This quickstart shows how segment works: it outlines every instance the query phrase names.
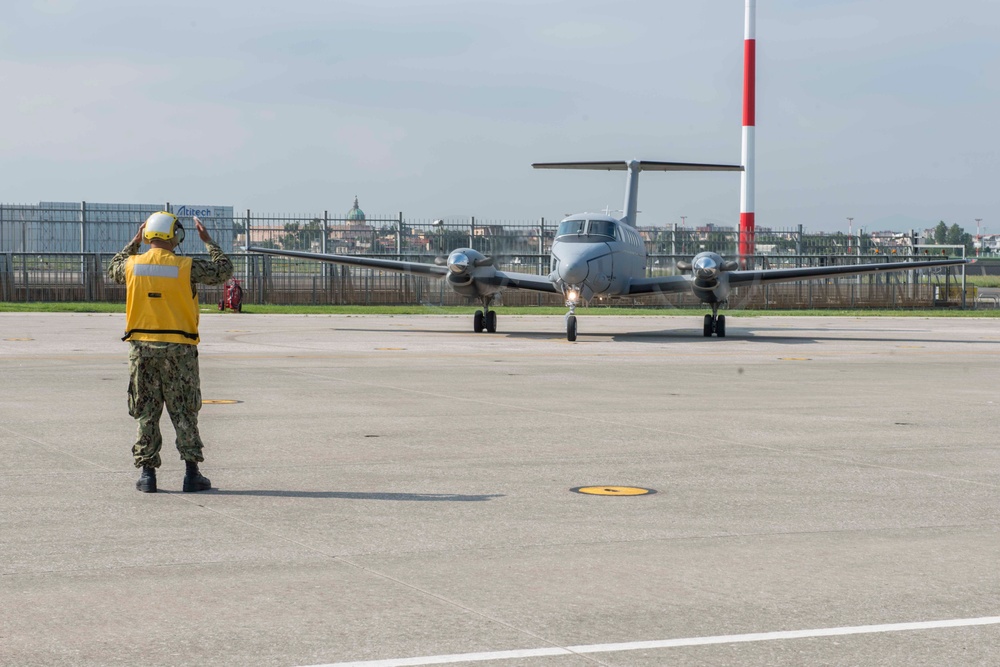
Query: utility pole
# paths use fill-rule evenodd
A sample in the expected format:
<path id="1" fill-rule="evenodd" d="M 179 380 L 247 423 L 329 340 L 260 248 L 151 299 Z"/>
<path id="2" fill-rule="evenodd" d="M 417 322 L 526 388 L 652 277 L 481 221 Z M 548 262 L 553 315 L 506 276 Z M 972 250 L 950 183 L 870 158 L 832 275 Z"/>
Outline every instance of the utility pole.
<path id="1" fill-rule="evenodd" d="M 847 246 L 847 254 L 851 254 L 851 248 L 853 232 L 853 217 L 847 217 L 849 224 L 849 228 Z"/>
<path id="2" fill-rule="evenodd" d="M 976 255 L 978 258 L 980 254 L 980 250 L 982 243 L 982 238 L 980 225 L 982 218 L 976 218 L 975 220 L 977 224 L 977 233 L 976 240 L 977 238 L 976 249 Z"/>

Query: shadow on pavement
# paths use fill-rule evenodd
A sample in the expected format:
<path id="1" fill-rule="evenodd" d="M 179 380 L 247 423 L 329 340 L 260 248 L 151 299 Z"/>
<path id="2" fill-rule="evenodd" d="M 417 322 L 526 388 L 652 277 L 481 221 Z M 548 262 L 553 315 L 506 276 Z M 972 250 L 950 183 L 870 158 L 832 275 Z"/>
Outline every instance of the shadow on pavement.
<path id="1" fill-rule="evenodd" d="M 486 501 L 503 496 L 503 494 L 481 495 L 401 493 L 373 492 L 321 491 L 246 490 L 235 490 L 214 489 L 202 492 L 197 495 L 228 495 L 273 497 L 336 499 L 405 501 L 416 502 L 477 502 Z"/>

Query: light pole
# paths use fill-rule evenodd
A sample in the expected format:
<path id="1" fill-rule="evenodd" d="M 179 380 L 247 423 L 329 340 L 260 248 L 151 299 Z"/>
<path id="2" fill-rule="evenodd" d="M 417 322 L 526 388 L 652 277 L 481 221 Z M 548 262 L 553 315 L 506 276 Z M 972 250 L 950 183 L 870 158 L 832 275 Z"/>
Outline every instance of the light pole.
<path id="1" fill-rule="evenodd" d="M 847 247 L 847 254 L 851 254 L 851 247 L 853 232 L 853 217 L 846 217 L 849 223 L 849 227 Z"/>
<path id="2" fill-rule="evenodd" d="M 982 218 L 976 218 L 977 228 L 977 233 L 976 254 L 977 258 L 980 254 L 980 249 L 982 245 L 982 238 L 980 225 Z"/>

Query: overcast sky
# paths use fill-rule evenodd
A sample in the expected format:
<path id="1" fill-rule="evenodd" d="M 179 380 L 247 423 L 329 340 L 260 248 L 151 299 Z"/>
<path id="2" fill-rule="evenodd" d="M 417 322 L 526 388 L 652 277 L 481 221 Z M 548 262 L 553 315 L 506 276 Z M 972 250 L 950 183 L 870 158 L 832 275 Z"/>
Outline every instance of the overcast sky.
<path id="1" fill-rule="evenodd" d="M 623 173 L 535 171 L 533 161 L 638 159 L 740 163 L 744 0 L 433 0 L 429 1 L 243 0 L 6 0 L 0 9 L 0 157 L 3 161 L 0 202 L 61 201 L 211 204 L 275 213 L 345 213 L 357 195 L 368 216 L 403 214 L 412 219 L 464 216 L 498 220 L 556 219 L 567 213 L 622 208 Z M 988 232 L 1000 233 L 1000 7 L 998 0 L 923 3 L 901 0 L 757 0 L 757 227 L 847 231 L 847 216 L 869 231 L 929 226 L 942 219 L 974 231 L 978 216 Z M 645 173 L 639 192 L 640 224 L 672 223 L 738 225 L 740 175 Z"/>

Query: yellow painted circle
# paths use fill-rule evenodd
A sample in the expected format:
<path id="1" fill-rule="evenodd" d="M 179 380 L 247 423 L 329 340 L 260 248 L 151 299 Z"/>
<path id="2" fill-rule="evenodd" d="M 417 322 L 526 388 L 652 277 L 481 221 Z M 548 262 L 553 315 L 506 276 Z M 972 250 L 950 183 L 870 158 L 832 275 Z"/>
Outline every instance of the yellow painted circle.
<path id="1" fill-rule="evenodd" d="M 241 401 L 229 399 L 205 399 L 201 402 L 204 404 L 236 404 L 241 402 Z"/>
<path id="2" fill-rule="evenodd" d="M 8 341 L 31 341 L 35 339 L 31 338 L 6 338 L 3 340 Z"/>
<path id="3" fill-rule="evenodd" d="M 653 494 L 655 491 L 651 489 L 636 487 L 614 486 L 589 486 L 585 487 L 577 487 L 570 490 L 574 492 L 591 495 L 620 496 L 633 496 Z"/>

